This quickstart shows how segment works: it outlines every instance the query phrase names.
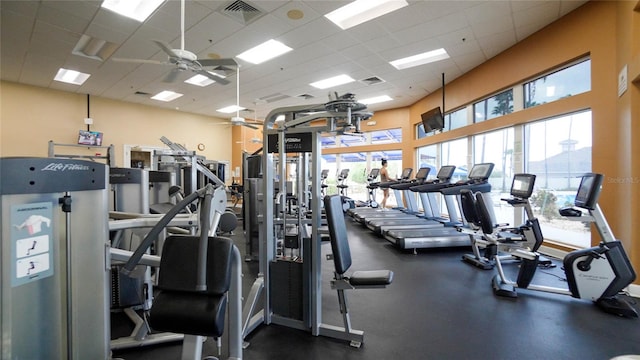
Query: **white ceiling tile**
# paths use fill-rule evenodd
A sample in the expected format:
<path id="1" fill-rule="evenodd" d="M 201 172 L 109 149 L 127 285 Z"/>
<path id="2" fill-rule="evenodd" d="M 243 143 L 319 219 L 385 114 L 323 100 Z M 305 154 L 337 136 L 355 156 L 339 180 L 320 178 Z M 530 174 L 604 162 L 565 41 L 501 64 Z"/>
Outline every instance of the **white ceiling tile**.
<path id="1" fill-rule="evenodd" d="M 464 12 L 470 24 L 475 24 L 481 22 L 491 21 L 502 22 L 509 19 L 511 12 L 510 2 L 504 1 L 487 1 L 483 2 L 478 2 L 476 6 L 468 7 Z"/>
<path id="2" fill-rule="evenodd" d="M 321 17 L 306 24 L 302 27 L 291 30 L 279 37 L 283 40 L 285 40 L 288 45 L 294 49 L 329 37 L 338 33 L 345 33 L 323 17 Z"/>
<path id="3" fill-rule="evenodd" d="M 319 14 L 317 11 L 310 7 L 302 1 L 292 1 L 288 2 L 273 12 L 273 15 L 277 16 L 280 20 L 286 23 L 292 28 L 295 28 L 308 23 L 319 18 L 323 16 L 323 14 Z M 287 15 L 291 11 L 300 11 L 302 14 L 302 18 L 298 19 L 292 19 Z"/>

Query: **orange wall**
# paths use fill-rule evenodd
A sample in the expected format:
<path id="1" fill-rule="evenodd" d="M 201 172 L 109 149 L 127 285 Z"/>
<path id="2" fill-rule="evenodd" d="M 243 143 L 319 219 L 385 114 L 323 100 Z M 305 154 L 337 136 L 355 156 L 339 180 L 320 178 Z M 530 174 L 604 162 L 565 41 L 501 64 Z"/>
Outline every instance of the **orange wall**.
<path id="1" fill-rule="evenodd" d="M 163 136 L 192 150 L 196 150 L 199 143 L 205 144 L 205 151 L 197 151 L 208 159 L 230 161 L 232 152 L 231 147 L 231 127 L 226 124 L 220 126 L 222 119 L 95 97 L 90 97 L 91 116 L 94 120 L 91 130 L 104 132 L 104 145 L 114 144 L 115 148 L 116 166 L 123 166 L 123 156 L 124 144 L 163 147 L 163 143 L 159 139 Z M 78 131 L 86 128 L 84 122 L 87 112 L 87 95 L 53 90 L 7 82 L 0 82 L 0 156 L 47 156 L 49 139 L 59 143 L 76 144 Z"/>

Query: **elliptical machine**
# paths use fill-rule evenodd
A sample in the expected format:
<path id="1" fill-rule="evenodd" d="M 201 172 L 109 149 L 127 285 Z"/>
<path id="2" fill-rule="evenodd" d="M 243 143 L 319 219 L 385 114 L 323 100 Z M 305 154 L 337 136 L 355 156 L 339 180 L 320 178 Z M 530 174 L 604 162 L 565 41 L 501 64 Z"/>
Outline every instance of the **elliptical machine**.
<path id="1" fill-rule="evenodd" d="M 347 178 L 349 174 L 349 169 L 342 169 L 338 174 L 337 179 L 337 183 L 336 187 L 338 188 L 340 197 L 342 199 L 343 209 L 344 213 L 349 209 L 355 208 L 355 201 L 347 196 L 347 190 L 349 186 L 345 183 Z"/>
<path id="2" fill-rule="evenodd" d="M 375 191 L 378 187 L 379 182 L 376 182 L 380 172 L 380 168 L 373 168 L 368 175 L 366 180 L 367 182 L 368 198 L 366 202 L 366 206 L 373 208 L 377 208 L 378 204 L 375 198 Z"/>
<path id="3" fill-rule="evenodd" d="M 321 192 L 321 199 L 323 199 L 326 195 L 326 190 L 328 187 L 327 183 L 326 185 L 326 180 L 328 176 L 329 172 L 329 170 L 328 169 L 325 169 L 321 170 L 320 182 Z"/>
<path id="4" fill-rule="evenodd" d="M 575 198 L 574 207 L 560 209 L 561 215 L 578 219 L 582 222 L 594 222 L 602 240 L 599 245 L 590 248 L 572 251 L 563 258 L 563 265 L 569 289 L 530 284 L 537 268 L 540 255 L 536 252 L 519 249 L 515 250 L 510 254 L 523 260 L 516 281 L 508 280 L 502 268 L 499 255 L 494 257 L 495 263 L 498 273 L 491 281 L 495 295 L 514 298 L 518 296 L 515 288 L 521 288 L 567 295 L 592 301 L 605 312 L 625 317 L 638 317 L 638 313 L 630 303 L 619 297 L 619 293 L 636 279 L 636 274 L 625 252 L 621 242 L 615 239 L 609 226 L 597 202 L 600 194 L 604 177 L 602 174 L 588 173 L 583 176 Z M 486 238 L 495 240 L 494 231 L 484 199 L 480 196 L 476 196 L 477 213 Z M 585 209 L 588 215 L 583 215 Z"/>

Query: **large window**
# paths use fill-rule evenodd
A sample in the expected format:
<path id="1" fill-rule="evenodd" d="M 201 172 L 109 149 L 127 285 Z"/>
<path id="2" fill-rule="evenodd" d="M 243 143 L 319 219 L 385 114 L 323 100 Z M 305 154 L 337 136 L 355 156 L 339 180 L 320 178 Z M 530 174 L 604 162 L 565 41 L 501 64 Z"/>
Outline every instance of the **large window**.
<path id="1" fill-rule="evenodd" d="M 466 179 L 468 170 L 467 166 L 468 142 L 466 138 L 441 143 L 441 166 L 446 165 L 455 165 L 456 167 L 452 181 L 456 181 Z"/>
<path id="2" fill-rule="evenodd" d="M 402 143 L 402 129 L 398 128 L 399 129 L 393 129 L 374 131 L 370 133 L 371 137 L 371 144 L 381 144 L 398 143 Z"/>
<path id="3" fill-rule="evenodd" d="M 468 142 L 466 138 L 440 143 L 441 161 L 441 166 L 446 165 L 455 165 L 456 167 L 453 177 L 451 180 L 452 182 L 467 179 L 468 175 L 467 159 L 468 149 Z M 462 219 L 462 214 L 456 209 L 447 209 L 443 201 L 440 201 L 440 209 L 444 216 L 450 210 L 455 211 L 455 215 L 460 219 Z"/>
<path id="4" fill-rule="evenodd" d="M 514 128 L 508 128 L 500 130 L 473 136 L 474 150 L 474 164 L 483 163 L 494 163 L 494 168 L 489 180 L 492 186 L 491 191 L 491 197 L 493 204 L 497 222 L 504 223 L 514 224 L 514 214 L 513 207 L 499 200 L 508 196 L 514 171 L 513 161 L 514 149 Z"/>
<path id="5" fill-rule="evenodd" d="M 451 130 L 456 129 L 467 125 L 467 108 L 463 108 L 456 111 L 449 113 L 445 115 L 445 130 Z"/>
<path id="6" fill-rule="evenodd" d="M 388 163 L 388 170 L 389 174 L 392 178 L 398 176 L 402 171 L 402 150 L 391 150 L 389 151 L 344 153 L 339 155 L 333 154 L 328 154 L 322 155 L 321 168 L 329 170 L 329 174 L 326 180 L 328 195 L 337 194 L 337 177 L 341 170 L 345 169 L 349 169 L 349 174 L 344 184 L 348 185 L 347 195 L 355 200 L 364 202 L 368 199 L 367 179 L 368 174 L 372 168 L 380 168 L 382 158 L 387 159 Z M 396 206 L 396 200 L 394 196 L 390 196 L 387 202 L 387 206 Z M 382 197 L 382 193 L 379 189 L 375 195 L 376 199 L 379 203 Z"/>
<path id="7" fill-rule="evenodd" d="M 501 93 L 476 103 L 473 105 L 474 111 L 474 123 L 480 122 L 504 115 L 508 114 L 513 112 L 513 89 L 509 89 Z"/>
<path id="8" fill-rule="evenodd" d="M 590 247 L 590 225 L 581 222 L 567 220 L 561 217 L 558 212 L 559 208 L 572 205 L 575 198 L 575 193 L 579 184 L 581 175 L 591 171 L 592 135 L 592 127 L 591 110 L 581 112 L 558 117 L 525 125 L 525 157 L 524 161 L 525 171 L 537 175 L 536 183 L 531 201 L 535 211 L 540 221 L 545 238 L 581 247 Z"/>
<path id="9" fill-rule="evenodd" d="M 535 106 L 585 92 L 590 91 L 591 87 L 590 66 L 590 60 L 588 59 L 568 67 L 546 75 L 523 85 L 524 97 L 524 107 L 526 108 Z"/>
<path id="10" fill-rule="evenodd" d="M 355 134 L 331 135 L 326 134 L 321 137 L 321 145 L 323 148 L 350 147 L 367 145 L 372 144 L 377 144 L 402 143 L 402 128 L 397 128 L 395 129 L 380 130 Z"/>
<path id="11" fill-rule="evenodd" d="M 428 178 L 429 179 L 435 178 L 437 174 L 438 169 L 437 164 L 437 145 L 430 145 L 428 146 L 420 147 L 417 151 L 417 165 L 416 170 L 423 167 L 427 167 L 431 168 Z"/>
<path id="12" fill-rule="evenodd" d="M 444 115 L 444 127 L 442 130 L 443 132 L 459 128 L 467 125 L 467 109 L 463 108 L 458 110 Z M 434 132 L 426 133 L 424 127 L 422 123 L 416 124 L 416 138 L 420 139 L 434 134 Z"/>

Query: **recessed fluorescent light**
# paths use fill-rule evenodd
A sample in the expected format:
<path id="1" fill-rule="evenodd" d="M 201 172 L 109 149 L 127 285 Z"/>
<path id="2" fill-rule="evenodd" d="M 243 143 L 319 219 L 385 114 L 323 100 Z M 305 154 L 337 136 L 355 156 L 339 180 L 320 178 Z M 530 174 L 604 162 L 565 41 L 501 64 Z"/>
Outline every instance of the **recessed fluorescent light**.
<path id="1" fill-rule="evenodd" d="M 344 84 L 349 83 L 355 81 L 354 79 L 347 75 L 343 74 L 334 77 L 319 81 L 309 84 L 312 86 L 320 89 L 324 89 Z"/>
<path id="2" fill-rule="evenodd" d="M 324 16 L 344 30 L 362 23 L 373 19 L 399 9 L 408 5 L 407 1 L 403 0 L 358 0 L 332 11 Z"/>
<path id="3" fill-rule="evenodd" d="M 145 21 L 165 0 L 104 0 L 101 6 L 116 13 L 135 20 L 139 22 Z"/>
<path id="4" fill-rule="evenodd" d="M 253 64 L 259 64 L 288 52 L 293 49 L 284 44 L 278 41 L 271 39 L 240 54 L 237 57 L 245 61 L 249 62 Z"/>
<path id="5" fill-rule="evenodd" d="M 165 90 L 151 97 L 151 99 L 167 102 L 174 100 L 184 95 L 182 94 L 171 91 Z"/>
<path id="6" fill-rule="evenodd" d="M 444 48 L 439 49 L 430 51 L 416 55 L 392 61 L 389 63 L 397 69 L 400 70 L 417 66 L 441 60 L 449 58 L 448 54 Z"/>
<path id="7" fill-rule="evenodd" d="M 206 76 L 199 74 L 198 74 L 186 80 L 183 82 L 198 86 L 203 87 L 207 86 L 215 82 L 215 81 Z"/>
<path id="8" fill-rule="evenodd" d="M 231 105 L 220 109 L 217 109 L 216 111 L 224 113 L 232 113 L 238 111 L 245 110 L 246 108 L 235 105 Z"/>
<path id="9" fill-rule="evenodd" d="M 88 74 L 79 72 L 78 71 L 60 68 L 55 76 L 54 80 L 77 85 L 81 85 L 92 75 Z"/>
<path id="10" fill-rule="evenodd" d="M 357 102 L 367 105 L 389 101 L 393 100 L 390 96 L 386 95 L 381 95 L 383 96 L 379 96 L 360 100 Z"/>

